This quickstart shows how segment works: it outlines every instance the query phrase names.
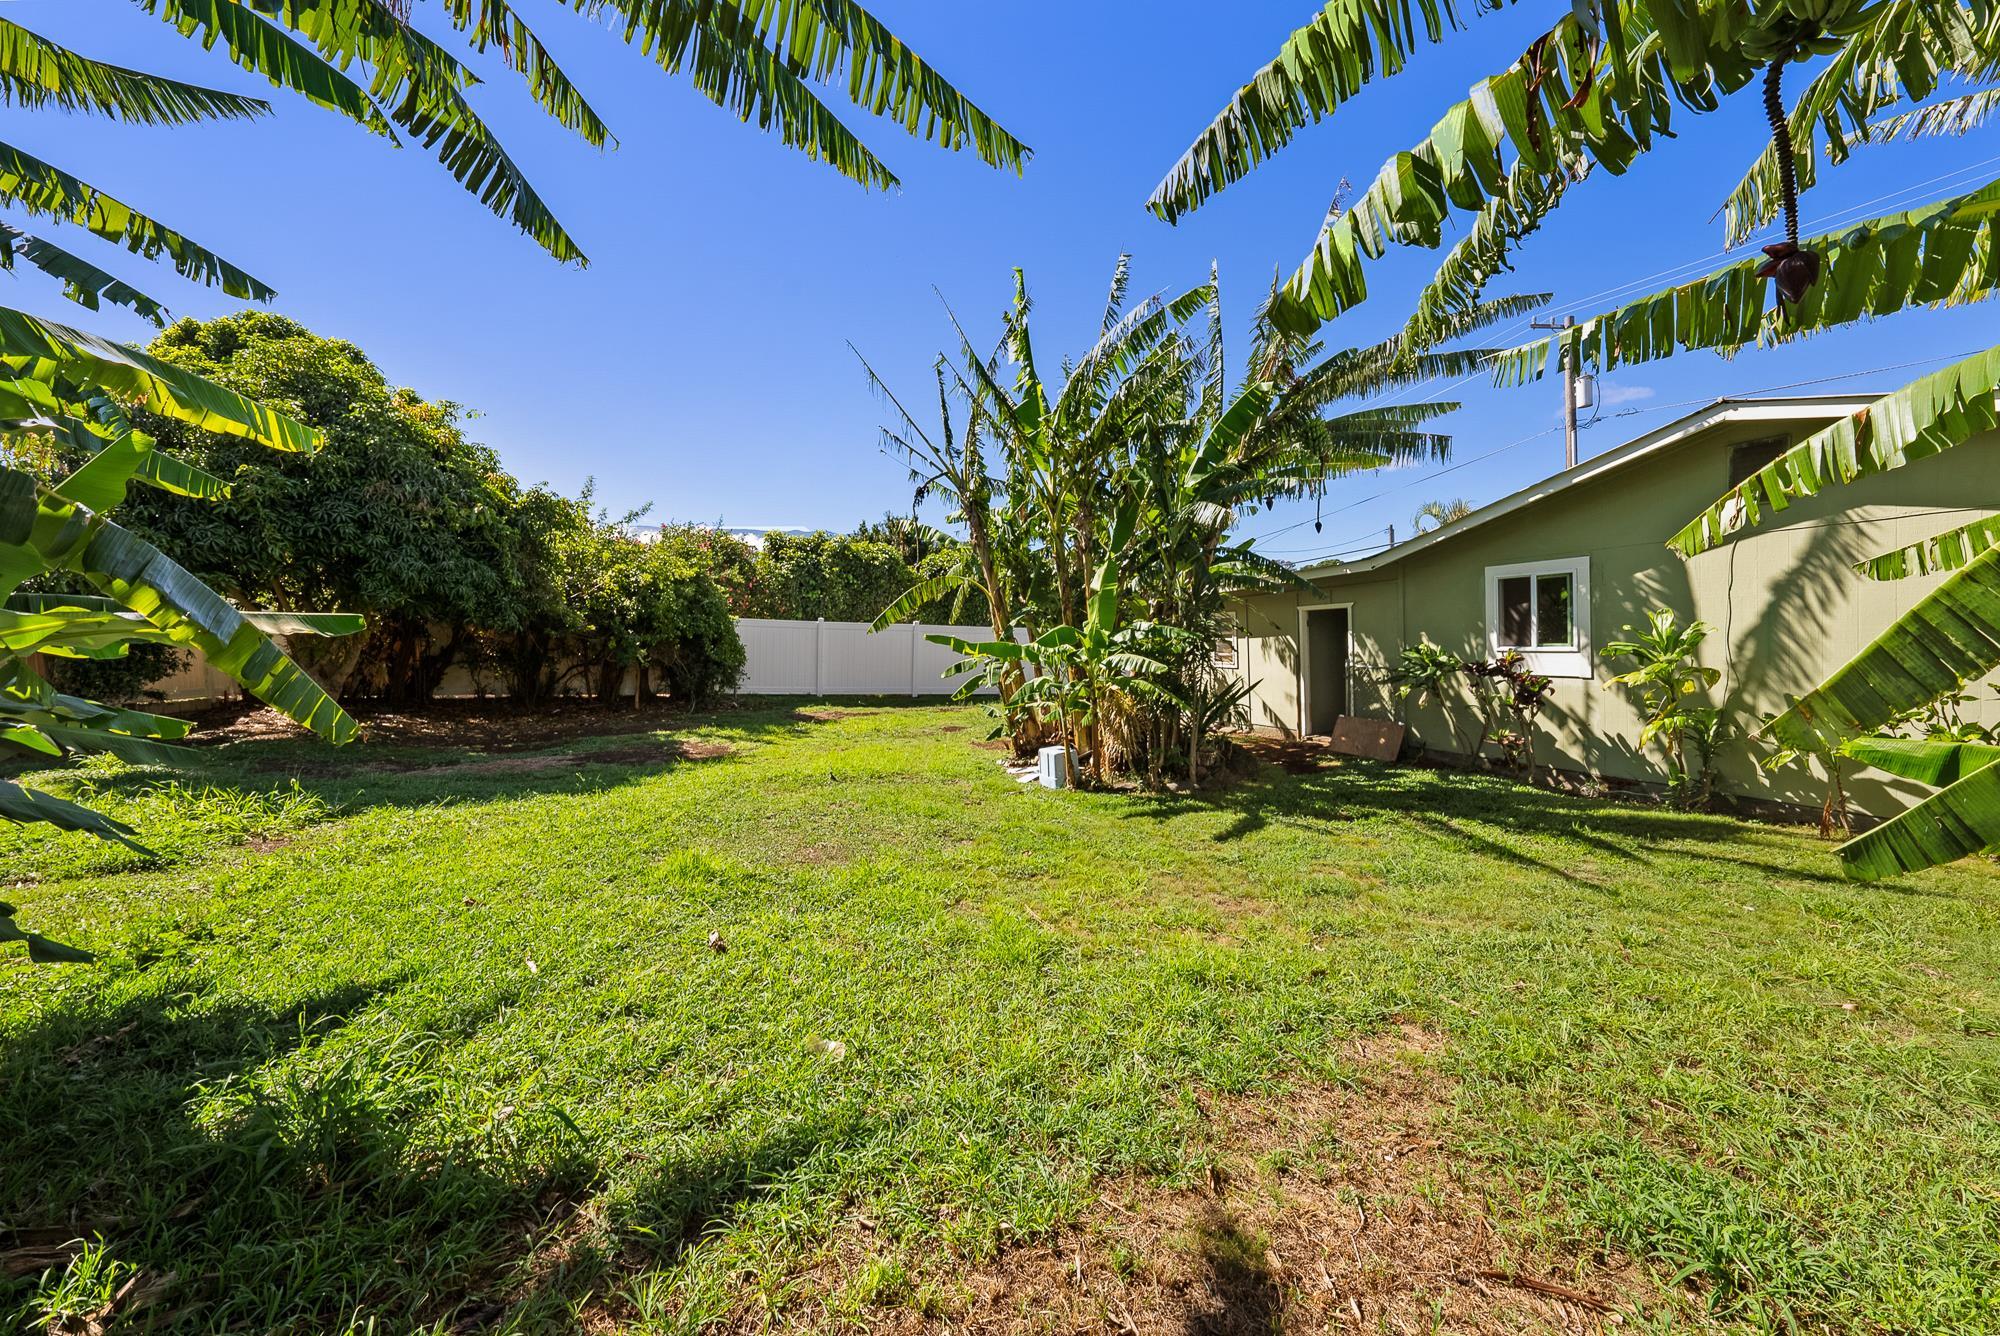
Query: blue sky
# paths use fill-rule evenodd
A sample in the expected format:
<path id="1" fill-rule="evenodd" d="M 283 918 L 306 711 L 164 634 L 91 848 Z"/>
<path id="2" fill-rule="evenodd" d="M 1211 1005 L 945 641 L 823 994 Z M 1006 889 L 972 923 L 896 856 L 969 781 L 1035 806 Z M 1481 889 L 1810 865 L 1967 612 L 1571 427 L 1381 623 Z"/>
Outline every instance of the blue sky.
<path id="1" fill-rule="evenodd" d="M 280 289 L 276 308 L 364 348 L 395 381 L 478 410 L 471 427 L 521 478 L 574 490 L 589 476 L 614 509 L 652 502 L 655 518 L 841 528 L 910 504 L 904 468 L 878 451 L 882 413 L 846 344 L 852 340 L 890 381 L 921 398 L 932 357 L 951 343 L 940 291 L 979 338 L 994 331 L 1017 265 L 1028 271 L 1043 364 L 1090 343 L 1115 255 L 1134 252 L 1134 291 L 1192 286 L 1218 260 L 1235 347 L 1275 266 L 1295 266 L 1343 175 L 1364 187 L 1387 154 L 1416 140 L 1446 103 L 1519 50 L 1557 7 L 1524 3 L 1420 54 L 1403 76 L 1374 87 L 1249 178 L 1172 228 L 1144 213 L 1142 200 L 1198 130 L 1311 9 L 1311 4 L 1020 0 L 1005 6 L 878 0 L 874 11 L 1036 151 L 1021 179 L 922 143 L 849 109 L 845 117 L 905 181 L 901 193 L 872 194 L 743 126 L 596 25 L 547 0 L 516 1 L 622 142 L 599 153 L 546 120 L 497 63 L 474 100 L 592 259 L 589 269 L 559 265 L 470 198 L 416 145 L 397 150 L 342 119 L 274 91 L 278 116 L 251 123 L 161 131 L 51 114 L 11 116 L 8 139 L 192 234 Z M 1571 197 L 1494 291 L 1546 291 L 1579 316 L 1724 263 L 1718 208 L 1765 133 L 1754 93 L 1682 126 L 1682 137 L 1620 179 L 1599 175 Z M 1288 560 L 1370 545 L 1432 497 L 1496 498 L 1561 467 L 1554 383 L 1496 392 L 1477 381 L 1452 388 L 1455 464 L 1358 476 L 1333 487 L 1317 534 L 1309 502 L 1251 517 L 1244 528 Z M 1824 389 L 1888 389 L 1990 341 L 1990 315 L 1978 309 L 1910 315 L 1728 362 L 1702 353 L 1613 372 L 1581 452 L 1595 454 L 1715 396 L 1879 369 Z M 120 0 L 12 0 L 8 15 L 92 55 L 248 92 L 273 91 Z M 1993 177 L 1991 140 L 1866 148 L 1804 198 L 1806 223 L 1866 217 Z M 1327 329 L 1329 341 L 1358 344 L 1392 331 L 1435 256 L 1409 250 L 1374 266 L 1371 302 Z M 220 315 L 237 304 L 77 233 L 68 243 L 192 316 Z M 4 299 L 34 312 L 135 340 L 151 329 L 120 312 L 84 313 L 29 274 Z M 435 4 L 418 3 L 418 19 L 442 36 Z"/>

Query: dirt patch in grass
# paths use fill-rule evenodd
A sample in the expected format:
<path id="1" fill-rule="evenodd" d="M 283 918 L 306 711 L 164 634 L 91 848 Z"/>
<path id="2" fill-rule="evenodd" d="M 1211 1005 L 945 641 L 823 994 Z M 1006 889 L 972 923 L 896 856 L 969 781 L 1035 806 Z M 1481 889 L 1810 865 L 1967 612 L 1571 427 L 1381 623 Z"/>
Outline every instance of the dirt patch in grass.
<path id="1" fill-rule="evenodd" d="M 537 750 L 577 738 L 667 731 L 690 727 L 718 711 L 705 708 L 701 715 L 691 715 L 683 705 L 665 701 L 648 702 L 635 709 L 628 704 L 605 706 L 585 701 L 561 700 L 530 710 L 505 702 L 452 699 L 433 702 L 416 712 L 360 703 L 346 706 L 362 725 L 367 743 L 400 747 L 459 748 L 491 752 Z M 229 703 L 211 707 L 191 716 L 197 728 L 188 741 L 205 745 L 307 738 L 310 733 L 273 711 L 261 706 Z"/>
<path id="2" fill-rule="evenodd" d="M 1055 1333 L 1112 1332 L 1260 1336 L 1273 1332 L 1598 1332 L 1616 1329 L 1635 1308 L 1655 1308 L 1664 1298 L 1628 1262 L 1600 1257 L 1523 1258 L 1495 1229 L 1488 1194 L 1502 1190 L 1479 1166 L 1443 1148 L 1436 1124 L 1451 1090 L 1428 1060 L 1440 1042 L 1429 1032 L 1408 1026 L 1352 1045 L 1353 1085 L 1302 1083 L 1272 1094 L 1201 1098 L 1213 1160 L 1205 1184 L 1181 1190 L 1128 1180 L 1109 1184 L 1093 1217 L 1049 1241 L 1010 1248 L 984 1263 L 918 1262 L 906 1292 L 866 1308 L 864 1325 L 872 1332 Z M 844 1305 L 851 1323 L 855 1278 L 878 1251 L 855 1239 L 801 1281 L 815 1311 L 785 1315 L 808 1327 L 834 1327 Z"/>
<path id="3" fill-rule="evenodd" d="M 794 712 L 794 717 L 803 721 L 819 723 L 827 723 L 849 718 L 860 718 L 878 715 L 884 711 L 873 709 L 853 709 L 829 707 L 822 708 L 799 709 Z"/>
<path id="4" fill-rule="evenodd" d="M 1298 774 L 1311 773 L 1334 761 L 1336 756 L 1325 743 L 1290 737 L 1246 733 L 1228 735 L 1232 745 L 1261 761 L 1281 767 L 1289 773 Z"/>
<path id="5" fill-rule="evenodd" d="M 544 774 L 590 766 L 620 766 L 637 767 L 683 761 L 707 761 L 730 755 L 735 749 L 728 744 L 710 741 L 669 739 L 587 751 L 546 751 L 514 755 L 510 749 L 498 748 L 501 754 L 458 759 L 448 755 L 408 756 L 356 765 L 341 759 L 282 757 L 257 761 L 250 766 L 252 773 L 324 778 L 366 773 L 382 774 L 519 775 Z"/>
<path id="6" fill-rule="evenodd" d="M 728 744 L 714 742 L 670 740 L 661 742 L 580 752 L 561 752 L 499 757 L 443 765 L 386 763 L 368 768 L 393 772 L 447 771 L 455 775 L 518 774 L 546 773 L 589 766 L 657 766 L 679 761 L 701 761 L 718 759 L 734 752 Z"/>

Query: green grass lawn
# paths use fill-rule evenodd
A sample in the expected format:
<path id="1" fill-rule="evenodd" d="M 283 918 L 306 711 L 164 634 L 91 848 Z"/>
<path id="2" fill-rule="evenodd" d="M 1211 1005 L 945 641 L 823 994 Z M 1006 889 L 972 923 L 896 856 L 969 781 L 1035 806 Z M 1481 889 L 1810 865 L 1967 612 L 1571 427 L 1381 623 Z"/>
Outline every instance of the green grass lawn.
<path id="1" fill-rule="evenodd" d="M 90 967 L 0 962 L 0 1316 L 71 1332 L 113 1298 L 161 1331 L 696 1331 L 707 1321 L 901 1327 L 968 1311 L 981 1277 L 1057 1240 L 1112 1240 L 1114 1198 L 1153 1212 L 1249 1188 L 1222 1110 L 1285 1109 L 1303 1131 L 1252 1169 L 1270 1236 L 1351 1178 L 1370 1036 L 1421 1035 L 1427 1176 L 1402 1204 L 1352 1194 L 1376 1272 L 1398 1266 L 1397 1223 L 1445 1212 L 1447 1175 L 1489 1221 L 1506 1264 L 1629 1303 L 1625 1330 L 2000 1331 L 2000 872 L 1972 862 L 1890 885 L 1850 885 L 1811 833 L 1565 797 L 1486 778 L 1352 762 L 1294 775 L 1272 767 L 1203 798 L 1050 793 L 1017 784 L 996 767 L 976 708 L 885 708 L 816 719 L 785 705 L 704 716 L 670 735 L 588 736 L 525 753 L 249 741 L 217 749 L 189 775 L 101 767 L 57 782 L 142 827 L 153 861 L 81 838 L 0 830 L 6 890 L 24 925 L 102 953 Z M 1268 1293 L 1215 1329 L 1269 1329 L 1331 1301 L 1282 1249 L 1197 1226 L 1126 1233 L 1087 1264 L 1115 1286 L 1172 1270 L 1172 1249 L 1237 1247 Z M 667 744 L 726 744 L 728 755 L 672 759 Z M 1362 1322 L 1419 1330 L 1373 1299 Z"/>

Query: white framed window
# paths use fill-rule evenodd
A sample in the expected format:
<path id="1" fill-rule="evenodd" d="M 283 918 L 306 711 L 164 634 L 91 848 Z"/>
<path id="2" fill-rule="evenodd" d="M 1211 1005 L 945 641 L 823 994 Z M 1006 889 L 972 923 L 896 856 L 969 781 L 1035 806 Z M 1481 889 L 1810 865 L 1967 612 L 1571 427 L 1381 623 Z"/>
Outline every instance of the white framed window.
<path id="1" fill-rule="evenodd" d="M 1593 676 L 1590 645 L 1588 559 L 1581 557 L 1487 567 L 1485 573 L 1488 651 L 1495 657 L 1510 650 L 1521 652 L 1531 669 L 1550 676 L 1584 678 Z"/>
<path id="2" fill-rule="evenodd" d="M 1211 658 L 1212 667 L 1233 671 L 1238 665 L 1238 640 L 1240 629 L 1235 614 L 1225 612 L 1220 619 L 1219 633 L 1213 642 Z"/>

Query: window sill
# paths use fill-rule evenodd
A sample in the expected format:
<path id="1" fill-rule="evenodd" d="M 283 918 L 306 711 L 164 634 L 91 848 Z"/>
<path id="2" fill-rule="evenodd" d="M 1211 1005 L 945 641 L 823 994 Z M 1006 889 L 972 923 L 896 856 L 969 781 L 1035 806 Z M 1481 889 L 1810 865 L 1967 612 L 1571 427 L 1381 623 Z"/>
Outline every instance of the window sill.
<path id="1" fill-rule="evenodd" d="M 1594 669 L 1588 652 L 1577 649 L 1537 649 L 1524 648 L 1517 650 L 1529 670 L 1552 678 L 1567 679 L 1591 679 L 1594 675 Z M 1503 648 L 1495 652 L 1501 654 L 1510 652 Z"/>

